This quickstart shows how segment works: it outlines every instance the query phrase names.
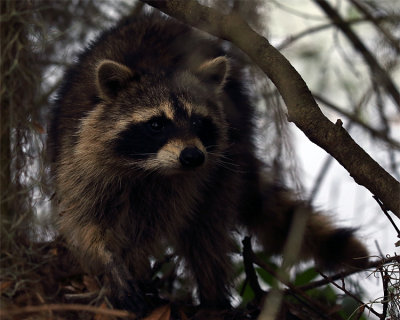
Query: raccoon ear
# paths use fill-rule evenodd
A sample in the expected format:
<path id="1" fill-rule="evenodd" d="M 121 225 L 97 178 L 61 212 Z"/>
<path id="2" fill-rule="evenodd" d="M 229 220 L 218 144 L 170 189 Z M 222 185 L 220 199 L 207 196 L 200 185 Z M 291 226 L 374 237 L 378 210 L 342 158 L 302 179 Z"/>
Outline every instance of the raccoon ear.
<path id="1" fill-rule="evenodd" d="M 133 72 L 126 66 L 117 62 L 110 60 L 106 59 L 101 61 L 98 65 L 96 69 L 96 83 L 99 93 L 100 97 L 106 100 L 110 99 L 115 98 L 118 93 L 125 85 L 129 79 L 133 78 Z"/>
<path id="2" fill-rule="evenodd" d="M 229 60 L 225 56 L 221 56 L 216 58 L 209 60 L 200 65 L 196 71 L 195 70 L 195 75 L 202 81 L 206 83 L 211 85 L 218 91 L 223 88 L 227 77 L 229 73 L 229 66 L 230 68 Z"/>

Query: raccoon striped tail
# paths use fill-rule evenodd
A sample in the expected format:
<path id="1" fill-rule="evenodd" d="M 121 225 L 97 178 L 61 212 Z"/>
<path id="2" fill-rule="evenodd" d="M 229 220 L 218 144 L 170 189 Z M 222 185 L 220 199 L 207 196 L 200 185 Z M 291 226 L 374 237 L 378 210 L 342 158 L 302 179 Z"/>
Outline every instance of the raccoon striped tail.
<path id="1" fill-rule="evenodd" d="M 255 234 L 267 253 L 272 254 L 282 253 L 287 241 L 290 237 L 292 232 L 300 231 L 300 240 L 293 244 L 298 246 L 297 260 L 303 260 L 314 259 L 317 267 L 326 270 L 337 270 L 353 268 L 362 268 L 366 266 L 368 261 L 368 252 L 364 244 L 354 236 L 355 229 L 349 228 L 337 228 L 328 217 L 317 212 L 306 202 L 294 199 L 293 193 L 284 188 L 271 185 L 264 187 L 259 202 L 261 207 L 258 215 L 256 214 L 246 221 L 247 226 L 251 234 Z"/>

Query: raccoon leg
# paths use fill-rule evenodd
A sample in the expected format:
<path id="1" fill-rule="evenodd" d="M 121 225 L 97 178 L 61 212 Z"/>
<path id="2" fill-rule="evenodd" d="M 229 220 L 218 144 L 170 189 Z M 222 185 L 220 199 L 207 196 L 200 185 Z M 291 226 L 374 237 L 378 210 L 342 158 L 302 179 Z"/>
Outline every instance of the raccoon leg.
<path id="1" fill-rule="evenodd" d="M 230 308 L 229 295 L 231 268 L 231 264 L 228 252 L 232 252 L 233 242 L 223 223 L 219 223 L 210 219 L 203 218 L 196 221 L 188 228 L 179 234 L 178 243 L 178 252 L 183 256 L 197 283 L 200 302 L 202 307 L 214 309 L 226 309 Z"/>
<path id="2" fill-rule="evenodd" d="M 109 282 L 109 293 L 111 301 L 116 308 L 132 311 L 139 318 L 143 317 L 150 311 L 148 308 L 143 294 L 139 288 L 137 283 L 132 277 L 124 263 L 116 259 L 107 265 L 107 269 L 106 276 L 108 276 Z"/>
<path id="3" fill-rule="evenodd" d="M 129 271 L 118 249 L 110 246 L 112 242 L 107 240 L 112 233 L 110 230 L 106 230 L 94 222 L 78 223 L 69 218 L 64 215 L 59 222 L 61 232 L 66 240 L 68 245 L 72 249 L 84 268 L 90 273 L 95 274 L 105 274 L 106 282 L 107 295 L 115 307 L 128 310 L 133 312 L 140 317 L 146 314 L 148 310 L 145 303 L 143 295 L 137 286 L 132 275 Z"/>
<path id="4" fill-rule="evenodd" d="M 293 195 L 289 190 L 273 185 L 267 185 L 262 188 L 262 193 L 253 192 L 248 201 L 257 204 L 242 214 L 242 220 L 249 230 L 251 234 L 255 234 L 267 252 L 271 254 L 281 253 L 289 235 L 289 231 L 297 226 L 292 224 L 296 221 L 295 215 L 301 215 L 300 219 L 304 218 L 305 226 L 299 253 L 298 260 L 314 258 L 318 267 L 327 270 L 336 270 L 350 267 L 361 268 L 367 264 L 367 260 L 368 252 L 364 245 L 354 235 L 354 229 L 346 228 L 339 228 L 335 227 L 328 217 L 316 212 L 307 202 L 294 199 Z"/>

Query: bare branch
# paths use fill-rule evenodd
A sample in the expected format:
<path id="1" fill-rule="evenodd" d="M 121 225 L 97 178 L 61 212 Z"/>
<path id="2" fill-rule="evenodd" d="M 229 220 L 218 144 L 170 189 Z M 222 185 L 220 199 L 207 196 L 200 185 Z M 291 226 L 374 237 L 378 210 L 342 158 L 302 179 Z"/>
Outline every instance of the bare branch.
<path id="1" fill-rule="evenodd" d="M 385 28 L 380 22 L 378 18 L 371 14 L 368 7 L 362 2 L 358 0 L 349 0 L 359 11 L 363 13 L 365 17 L 373 23 L 380 32 L 384 35 L 387 40 L 387 42 L 391 44 L 392 46 L 396 51 L 396 52 L 400 54 L 400 42 L 394 37 L 390 31 Z"/>
<path id="2" fill-rule="evenodd" d="M 330 22 L 331 23 L 327 23 L 315 26 L 290 36 L 275 47 L 279 50 L 287 49 L 286 48 L 302 38 L 318 32 L 323 31 L 334 26 L 334 24 Z M 392 19 L 399 19 L 400 17 L 395 15 L 391 16 L 385 15 L 375 17 L 375 21 L 378 23 Z M 353 18 L 355 19 L 350 19 L 345 22 L 350 25 L 351 25 L 370 21 L 366 18 Z"/>
<path id="3" fill-rule="evenodd" d="M 346 295 L 351 297 L 352 298 L 360 304 L 360 306 L 366 307 L 367 309 L 378 317 L 380 318 L 381 316 L 381 314 L 380 314 L 373 309 L 373 308 L 368 306 L 362 302 L 359 298 L 345 288 L 344 281 L 342 286 L 341 286 L 337 284 L 324 274 L 320 273 L 322 277 L 326 279 L 330 283 L 339 289 L 343 291 Z"/>
<path id="4" fill-rule="evenodd" d="M 395 105 L 400 109 L 400 94 L 390 76 L 382 67 L 373 55 L 353 30 L 349 26 L 346 22 L 338 13 L 327 1 L 323 0 L 314 0 L 315 3 L 319 5 L 326 14 L 337 26 L 345 35 L 352 44 L 357 51 L 361 54 L 366 63 L 369 67 L 373 75 L 377 77 L 378 81 L 383 84 L 389 94 L 392 98 Z"/>
<path id="5" fill-rule="evenodd" d="M 400 231 L 396 224 L 394 223 L 393 219 L 392 219 L 387 211 L 383 206 L 380 200 L 374 196 L 374 198 L 377 202 L 386 216 L 389 220 L 396 231 L 397 233 L 398 238 L 400 238 Z"/>
<path id="6" fill-rule="evenodd" d="M 349 119 L 356 124 L 362 127 L 374 137 L 378 138 L 386 142 L 391 145 L 391 147 L 395 148 L 400 150 L 400 141 L 395 140 L 390 137 L 385 133 L 372 127 L 361 120 L 355 115 L 347 111 L 328 100 L 320 95 L 313 93 L 314 98 L 336 112 L 341 114 Z"/>
<path id="7" fill-rule="evenodd" d="M 252 249 L 249 239 L 247 242 L 243 242 L 246 247 L 247 256 L 248 262 L 253 263 L 259 266 L 272 275 L 288 288 L 287 292 L 295 297 L 303 304 L 306 305 L 307 309 L 314 312 L 316 314 L 322 319 L 332 319 L 327 315 L 329 314 L 325 307 L 317 301 L 313 300 L 308 296 L 306 295 L 304 291 L 299 289 L 291 283 L 287 277 L 283 276 L 281 270 L 276 271 L 256 255 Z M 276 292 L 272 295 L 269 291 L 268 300 L 271 296 L 275 298 Z"/>
<path id="8" fill-rule="evenodd" d="M 385 207 L 393 212 L 400 218 L 400 184 L 362 149 L 341 126 L 341 120 L 334 124 L 327 119 L 322 113 L 302 78 L 282 54 L 269 44 L 267 39 L 255 33 L 242 18 L 233 12 L 225 15 L 213 9 L 201 5 L 194 0 L 168 0 L 164 1 L 146 0 L 141 0 L 182 21 L 221 38 L 230 41 L 247 54 L 266 74 L 276 86 L 287 106 L 289 121 L 293 122 L 306 134 L 308 138 L 331 154 L 347 170 L 357 183 L 364 186 L 368 189 L 382 201 Z"/>
<path id="9" fill-rule="evenodd" d="M 251 246 L 251 240 L 249 237 L 245 237 L 243 241 L 242 240 L 243 246 L 243 259 L 246 276 L 246 278 L 248 281 L 250 286 L 253 290 L 257 301 L 261 301 L 262 296 L 266 293 L 261 289 L 261 288 L 258 282 L 256 272 L 254 269 L 253 264 L 252 254 L 253 254 Z"/>
<path id="10" fill-rule="evenodd" d="M 383 289 L 384 294 L 383 301 L 383 310 L 381 318 L 379 318 L 383 320 L 386 319 L 387 312 L 388 308 L 389 298 L 388 291 L 389 277 L 387 273 L 387 271 L 382 268 L 379 268 L 379 270 L 381 274 Z"/>
<path id="11" fill-rule="evenodd" d="M 92 313 L 123 318 L 136 319 L 135 315 L 129 312 L 122 310 L 117 310 L 105 309 L 101 307 L 90 306 L 83 304 L 47 304 L 48 305 L 25 306 L 27 307 L 0 310 L 0 317 L 7 317 L 25 314 L 28 313 L 34 313 L 56 311 L 81 311 L 92 312 Z"/>
<path id="12" fill-rule="evenodd" d="M 354 269 L 343 272 L 333 275 L 329 277 L 329 280 L 325 279 L 315 281 L 296 288 L 302 291 L 307 291 L 327 284 L 331 281 L 335 281 L 344 278 L 353 274 L 361 272 L 370 269 L 375 269 L 380 267 L 386 264 L 389 264 L 394 262 L 399 263 L 400 261 L 400 257 L 398 256 L 393 256 L 395 257 L 390 257 L 385 259 L 381 259 L 376 261 L 371 261 L 366 268 L 362 270 L 358 269 Z"/>

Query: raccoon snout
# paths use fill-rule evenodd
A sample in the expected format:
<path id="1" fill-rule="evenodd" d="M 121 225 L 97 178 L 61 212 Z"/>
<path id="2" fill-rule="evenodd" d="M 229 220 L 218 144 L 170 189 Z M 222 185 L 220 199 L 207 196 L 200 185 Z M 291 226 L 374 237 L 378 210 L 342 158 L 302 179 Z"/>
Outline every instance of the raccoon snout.
<path id="1" fill-rule="evenodd" d="M 183 150 L 182 150 L 180 154 L 179 159 L 183 167 L 190 168 L 194 168 L 199 166 L 203 164 L 205 159 L 205 156 L 203 152 L 196 147 L 188 147 Z"/>

